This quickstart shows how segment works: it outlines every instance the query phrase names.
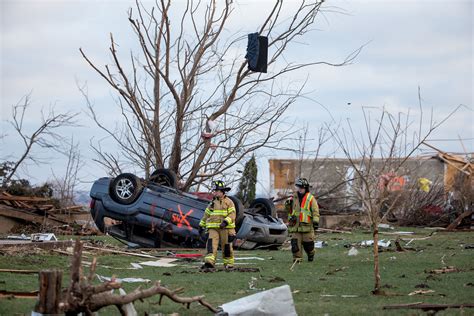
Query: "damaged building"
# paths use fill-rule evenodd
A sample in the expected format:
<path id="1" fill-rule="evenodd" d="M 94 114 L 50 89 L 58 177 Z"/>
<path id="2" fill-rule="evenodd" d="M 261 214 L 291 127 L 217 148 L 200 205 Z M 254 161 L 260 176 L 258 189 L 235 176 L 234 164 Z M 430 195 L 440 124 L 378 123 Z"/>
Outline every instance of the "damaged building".
<path id="1" fill-rule="evenodd" d="M 408 219 L 414 223 L 399 220 L 399 224 L 427 224 L 417 223 L 413 216 L 419 209 L 432 215 L 438 216 L 446 212 L 447 208 L 451 208 L 451 219 L 445 218 L 449 221 L 465 211 L 472 211 L 472 195 L 474 183 L 472 175 L 474 156 L 468 158 L 442 152 L 435 155 L 396 159 L 391 162 L 400 162 L 405 160 L 400 168 L 393 170 L 387 167 L 385 159 L 374 159 L 370 165 L 374 168 L 387 171 L 376 173 L 380 182 L 385 184 L 389 192 L 404 195 L 393 215 L 389 217 L 395 220 Z M 293 192 L 295 179 L 299 177 L 306 177 L 312 186 L 311 190 L 318 198 L 322 215 L 353 214 L 362 211 L 361 202 L 357 194 L 357 187 L 361 184 L 350 161 L 343 158 L 302 159 L 269 159 L 270 173 L 270 187 L 272 195 L 282 200 Z M 363 159 L 353 160 L 354 165 L 361 165 L 365 163 Z M 280 204 L 279 211 L 279 217 L 286 218 L 284 211 Z"/>

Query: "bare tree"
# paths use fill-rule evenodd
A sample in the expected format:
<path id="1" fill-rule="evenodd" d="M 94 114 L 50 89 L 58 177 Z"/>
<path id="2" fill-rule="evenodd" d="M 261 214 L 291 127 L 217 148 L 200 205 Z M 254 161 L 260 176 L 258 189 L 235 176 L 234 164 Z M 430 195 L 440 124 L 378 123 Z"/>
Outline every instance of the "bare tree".
<path id="1" fill-rule="evenodd" d="M 409 112 L 405 117 L 400 113 L 396 116 L 382 109 L 380 115 L 374 119 L 370 117 L 371 112 L 363 107 L 363 115 L 365 123 L 365 130 L 358 132 L 353 129 L 350 119 L 347 124 L 337 129 L 332 129 L 332 133 L 340 148 L 348 160 L 354 171 L 354 183 L 353 190 L 362 204 L 362 209 L 368 216 L 371 226 L 374 243 L 373 249 L 374 263 L 374 295 L 383 293 L 380 288 L 381 279 L 379 269 L 378 244 L 378 226 L 382 219 L 389 214 L 399 202 L 402 195 L 403 190 L 394 189 L 393 185 L 397 183 L 397 178 L 409 157 L 415 154 L 424 141 L 444 122 L 455 112 L 459 109 L 460 105 L 445 118 L 437 123 L 433 121 L 433 114 L 429 120 L 427 130 L 423 133 L 424 120 L 420 100 L 420 121 L 414 133 L 410 135 L 411 125 Z"/>
<path id="2" fill-rule="evenodd" d="M 54 169 L 52 172 L 54 180 L 52 185 L 54 190 L 54 194 L 56 198 L 60 201 L 62 207 L 66 207 L 70 206 L 75 205 L 74 200 L 74 193 L 76 188 L 79 181 L 78 177 L 78 173 L 84 164 L 81 160 L 81 156 L 79 148 L 79 144 L 75 142 L 72 136 L 67 149 L 62 154 L 67 157 L 66 171 L 61 177 L 55 174 Z"/>
<path id="3" fill-rule="evenodd" d="M 78 114 L 69 112 L 57 114 L 52 106 L 46 112 L 41 109 L 41 118 L 40 125 L 31 134 L 27 133 L 24 121 L 30 102 L 31 95 L 27 94 L 16 105 L 12 106 L 12 120 L 8 121 L 13 127 L 17 134 L 19 135 L 24 146 L 24 150 L 20 157 L 13 163 L 11 170 L 8 175 L 4 178 L 4 183 L 8 183 L 15 174 L 20 166 L 26 161 L 30 161 L 37 164 L 42 164 L 41 160 L 32 154 L 33 147 L 37 146 L 52 149 L 57 149 L 61 147 L 64 139 L 58 129 L 69 126 L 75 126 L 75 119 Z"/>
<path id="4" fill-rule="evenodd" d="M 141 48 L 139 52 L 131 53 L 128 67 L 120 55 L 118 46 L 112 34 L 110 36 L 110 52 L 113 63 L 103 68 L 96 64 L 80 49 L 82 56 L 88 63 L 118 94 L 117 104 L 124 121 L 113 129 L 103 124 L 88 97 L 85 88 L 81 88 L 85 96 L 92 117 L 101 129 L 119 145 L 120 153 L 114 154 L 101 148 L 100 144 L 93 144 L 100 162 L 110 173 L 117 173 L 128 163 L 144 170 L 147 177 L 157 168 L 168 168 L 176 172 L 184 182 L 182 186 L 184 190 L 218 175 L 223 176 L 244 158 L 259 148 L 277 148 L 294 135 L 281 120 L 287 108 L 303 93 L 304 84 L 293 84 L 287 75 L 309 66 L 320 65 L 343 66 L 351 63 L 361 50 L 356 50 L 340 63 L 313 61 L 298 63 L 285 61 L 283 53 L 309 30 L 322 8 L 322 1 L 292 3 L 283 9 L 283 1 L 277 0 L 256 31 L 269 38 L 268 74 L 256 73 L 246 68 L 247 62 L 243 57 L 245 37 L 240 34 L 226 35 L 228 22 L 233 10 L 232 1 L 198 1 L 188 0 L 176 19 L 169 0 L 156 1 L 156 7 L 147 9 L 137 1 L 135 11 L 129 10 L 129 21 Z"/>

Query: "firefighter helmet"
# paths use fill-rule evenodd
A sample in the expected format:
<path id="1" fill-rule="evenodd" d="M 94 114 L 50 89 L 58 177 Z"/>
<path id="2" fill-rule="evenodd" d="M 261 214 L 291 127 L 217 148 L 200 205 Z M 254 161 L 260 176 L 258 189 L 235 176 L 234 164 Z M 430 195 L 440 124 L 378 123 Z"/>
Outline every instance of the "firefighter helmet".
<path id="1" fill-rule="evenodd" d="M 310 186 L 308 180 L 305 178 L 298 178 L 295 183 L 295 186 L 298 187 L 306 189 L 309 189 Z"/>
<path id="2" fill-rule="evenodd" d="M 212 190 L 214 191 L 218 191 L 227 192 L 231 190 L 231 188 L 230 187 L 226 187 L 224 182 L 220 180 L 216 180 L 218 181 L 213 181 L 213 185 Z"/>

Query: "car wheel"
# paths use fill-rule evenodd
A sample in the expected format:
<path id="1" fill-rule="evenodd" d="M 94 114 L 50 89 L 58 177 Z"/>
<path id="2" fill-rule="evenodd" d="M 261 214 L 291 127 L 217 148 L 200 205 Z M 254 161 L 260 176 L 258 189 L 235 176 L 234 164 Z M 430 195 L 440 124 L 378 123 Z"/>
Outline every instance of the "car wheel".
<path id="1" fill-rule="evenodd" d="M 149 180 L 150 182 L 169 187 L 173 188 L 177 188 L 177 178 L 176 174 L 172 171 L 168 169 L 157 169 L 150 175 Z"/>
<path id="2" fill-rule="evenodd" d="M 142 186 L 141 182 L 138 177 L 132 174 L 128 173 L 124 173 L 119 175 L 111 182 L 110 189 L 110 195 L 113 200 L 121 204 L 130 204 L 134 202 L 140 194 L 142 190 Z"/>
<path id="3" fill-rule="evenodd" d="M 238 198 L 233 196 L 229 196 L 229 197 L 232 201 L 234 204 L 236 211 L 236 226 L 240 226 L 241 222 L 242 223 L 244 216 L 244 207 L 242 203 Z"/>
<path id="4" fill-rule="evenodd" d="M 275 217 L 276 213 L 275 207 L 273 201 L 270 200 L 265 198 L 257 198 L 251 202 L 249 208 L 251 209 L 255 209 L 255 212 L 262 215 L 267 216 L 271 216 Z"/>

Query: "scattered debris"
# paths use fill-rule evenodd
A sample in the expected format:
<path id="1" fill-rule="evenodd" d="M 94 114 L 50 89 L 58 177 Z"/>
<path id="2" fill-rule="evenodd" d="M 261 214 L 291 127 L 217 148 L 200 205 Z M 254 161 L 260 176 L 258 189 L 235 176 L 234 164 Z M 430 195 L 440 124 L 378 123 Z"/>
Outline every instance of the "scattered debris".
<path id="1" fill-rule="evenodd" d="M 12 240 L 31 240 L 31 237 L 26 236 L 25 234 L 20 234 L 22 235 L 11 235 L 7 236 L 7 239 Z"/>
<path id="2" fill-rule="evenodd" d="M 301 263 L 302 261 L 302 259 L 301 258 L 297 258 L 296 260 L 295 258 L 289 270 L 292 271 L 294 270 L 294 268 L 296 265 Z"/>
<path id="3" fill-rule="evenodd" d="M 382 239 L 378 241 L 378 246 L 383 248 L 387 248 L 390 247 L 391 243 L 391 241 L 390 240 L 386 241 Z M 360 243 L 361 246 L 367 246 L 365 247 L 373 246 L 374 242 L 373 240 L 365 240 Z"/>
<path id="4" fill-rule="evenodd" d="M 418 284 L 414 287 L 417 288 L 429 288 L 429 286 L 427 284 L 423 283 L 419 284 Z"/>
<path id="5" fill-rule="evenodd" d="M 323 228 L 319 227 L 318 230 L 319 231 L 324 232 L 339 233 L 352 234 L 352 232 L 350 231 L 343 230 L 339 230 Z"/>
<path id="6" fill-rule="evenodd" d="M 326 271 L 326 275 L 331 275 L 336 273 L 337 272 L 343 271 L 349 268 L 346 266 L 342 266 L 344 267 L 333 269 L 335 270 L 331 270 L 327 272 Z"/>
<path id="7" fill-rule="evenodd" d="M 440 269 L 434 269 L 427 272 L 428 271 L 424 271 L 427 273 L 434 274 L 440 274 L 456 272 L 460 272 L 461 271 L 453 266 L 447 266 Z"/>
<path id="8" fill-rule="evenodd" d="M 36 299 L 38 297 L 39 291 L 27 292 L 23 291 L 17 292 L 19 291 L 14 291 L 0 290 L 0 298 L 34 298 Z"/>
<path id="9" fill-rule="evenodd" d="M 31 239 L 33 242 L 52 241 L 58 241 L 58 240 L 54 233 L 36 233 L 31 235 Z"/>
<path id="10" fill-rule="evenodd" d="M 236 257 L 235 260 L 258 260 L 263 261 L 266 259 L 259 257 Z"/>
<path id="11" fill-rule="evenodd" d="M 37 270 L 28 270 L 10 269 L 0 269 L 0 272 L 10 273 L 25 274 L 36 274 L 40 272 Z"/>
<path id="12" fill-rule="evenodd" d="M 118 250 L 103 248 L 101 248 L 85 245 L 84 244 L 83 248 L 94 250 L 97 250 L 103 252 L 107 252 L 117 254 L 121 254 L 125 255 L 141 257 L 146 258 L 156 258 L 159 256 L 148 255 L 150 254 L 144 254 L 133 252 L 127 252 Z"/>
<path id="13" fill-rule="evenodd" d="M 100 282 L 107 282 L 126 283 L 148 283 L 152 281 L 150 279 L 136 278 L 119 278 L 102 276 L 97 274 L 98 275 L 96 275 Z"/>
<path id="14" fill-rule="evenodd" d="M 385 229 L 392 229 L 393 231 L 394 227 L 388 224 L 380 223 L 379 225 L 378 223 L 378 228 Z"/>
<path id="15" fill-rule="evenodd" d="M 217 316 L 228 315 L 250 316 L 257 315 L 296 316 L 297 314 L 295 308 L 291 290 L 287 284 L 279 287 L 244 297 L 239 299 L 222 305 L 222 312 L 218 313 Z"/>
<path id="16" fill-rule="evenodd" d="M 171 263 L 174 262 L 178 260 L 179 259 L 169 258 L 161 258 L 161 259 L 154 261 L 150 261 L 140 262 L 139 265 L 142 266 L 161 267 L 173 267 L 177 265 Z"/>
<path id="17" fill-rule="evenodd" d="M 338 295 L 324 294 L 319 295 L 322 297 L 333 297 L 350 298 L 356 298 L 360 296 L 356 295 Z"/>
<path id="18" fill-rule="evenodd" d="M 265 288 L 261 288 L 261 289 L 256 287 L 258 279 L 255 277 L 251 277 L 250 281 L 248 282 L 249 286 L 249 288 L 250 290 L 263 291 L 265 290 Z"/>
<path id="19" fill-rule="evenodd" d="M 282 278 L 278 276 L 276 276 L 271 278 L 267 281 L 271 283 L 286 282 L 285 279 Z"/>
<path id="20" fill-rule="evenodd" d="M 315 244 L 315 248 L 322 248 L 328 246 L 328 243 L 325 241 L 316 241 Z"/>
<path id="21" fill-rule="evenodd" d="M 457 228 L 459 226 L 463 219 L 473 215 L 474 211 L 472 210 L 467 210 L 457 217 L 446 229 L 447 230 L 453 230 Z"/>
<path id="22" fill-rule="evenodd" d="M 401 304 L 391 305 L 384 306 L 383 309 L 420 309 L 424 311 L 437 311 L 444 310 L 450 308 L 457 308 L 461 309 L 466 308 L 474 308 L 474 304 L 427 304 L 420 302 L 416 302 L 418 303 Z"/>
<path id="23" fill-rule="evenodd" d="M 408 294 L 408 296 L 418 295 L 422 295 L 436 292 L 433 290 L 417 290 L 415 291 L 414 291 Z"/>
<path id="24" fill-rule="evenodd" d="M 192 302 L 198 302 L 214 313 L 219 311 L 203 300 L 204 296 L 182 297 L 176 295 L 184 289 L 170 290 L 162 286 L 158 280 L 149 288 L 145 289 L 139 288 L 125 295 L 117 295 L 112 293 L 111 290 L 122 288 L 122 284 L 116 281 L 120 279 L 112 278 L 108 281 L 94 286 L 92 282 L 96 274 L 97 261 L 94 257 L 88 276 L 84 276 L 81 266 L 83 244 L 77 239 L 74 249 L 74 255 L 71 259 L 71 278 L 68 289 L 64 292 L 61 286 L 62 280 L 62 271 L 58 270 L 46 270 L 40 271 L 40 283 L 39 300 L 34 312 L 44 314 L 57 314 L 61 313 L 70 314 L 76 314 L 85 311 L 89 314 L 107 306 L 115 305 L 119 310 L 122 315 L 126 312 L 124 306 L 135 301 L 156 295 L 160 295 L 159 305 L 165 295 L 175 302 L 186 305 L 189 309 Z"/>
<path id="25" fill-rule="evenodd" d="M 58 233 L 66 234 L 85 235 L 97 234 L 97 230 L 90 227 L 88 223 L 92 221 L 89 211 L 82 206 L 75 206 L 59 208 L 55 206 L 55 202 L 53 199 L 41 197 L 23 196 L 12 195 L 4 191 L 0 192 L 0 216 L 10 218 L 22 225 L 29 225 L 33 224 L 42 229 L 48 228 Z M 87 219 L 83 225 L 79 223 L 83 218 Z"/>
<path id="26" fill-rule="evenodd" d="M 50 249 L 66 249 L 67 247 L 71 247 L 73 242 L 70 240 L 51 241 L 37 242 L 33 242 L 30 240 L 0 240 L 0 250 L 2 251 L 13 247 L 16 251 L 20 251 L 24 252 L 26 251 L 30 251 L 35 248 L 39 248 L 47 250 Z"/>
<path id="27" fill-rule="evenodd" d="M 359 252 L 355 247 L 353 247 L 349 250 L 348 255 L 349 256 L 356 256 L 360 253 Z"/>

